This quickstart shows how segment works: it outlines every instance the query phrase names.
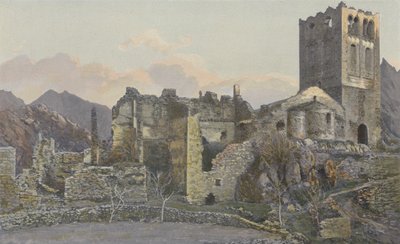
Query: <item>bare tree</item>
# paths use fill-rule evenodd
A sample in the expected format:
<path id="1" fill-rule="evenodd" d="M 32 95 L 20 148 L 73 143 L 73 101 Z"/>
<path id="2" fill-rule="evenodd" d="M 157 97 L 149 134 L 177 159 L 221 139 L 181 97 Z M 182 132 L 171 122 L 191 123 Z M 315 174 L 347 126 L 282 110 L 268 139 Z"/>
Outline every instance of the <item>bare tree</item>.
<path id="1" fill-rule="evenodd" d="M 319 213 L 322 203 L 323 203 L 324 195 L 319 182 L 317 175 L 315 165 L 315 161 L 314 164 L 309 174 L 309 178 L 308 181 L 310 185 L 306 192 L 306 196 L 309 203 L 309 206 L 308 211 L 315 223 L 317 227 L 317 236 L 319 233 L 318 229 L 319 231 L 320 219 Z"/>
<path id="2" fill-rule="evenodd" d="M 267 170 L 267 175 L 273 187 L 276 196 L 278 200 L 278 213 L 279 221 L 281 226 L 283 225 L 282 216 L 282 197 L 283 193 L 287 190 L 287 186 L 286 177 L 287 168 L 292 159 L 294 154 L 297 149 L 296 145 L 291 141 L 284 135 L 280 133 L 277 133 L 272 135 L 267 135 L 261 148 L 261 162 Z"/>
<path id="3" fill-rule="evenodd" d="M 161 215 L 160 219 L 162 223 L 164 220 L 164 214 L 165 206 L 168 200 L 174 195 L 174 191 L 172 189 L 172 177 L 170 173 L 167 174 L 163 172 L 159 171 L 152 173 L 154 172 L 146 171 L 149 176 L 150 181 L 156 196 L 161 199 L 162 203 L 161 210 Z"/>
<path id="4" fill-rule="evenodd" d="M 126 194 L 132 191 L 133 190 L 127 190 L 126 187 L 122 188 L 117 185 L 119 184 L 114 184 L 116 185 L 112 186 L 108 184 L 110 189 L 109 195 L 110 193 L 110 199 L 111 205 L 110 214 L 109 223 L 111 223 L 114 217 L 116 212 L 121 210 L 125 207 L 126 203 L 125 200 Z"/>

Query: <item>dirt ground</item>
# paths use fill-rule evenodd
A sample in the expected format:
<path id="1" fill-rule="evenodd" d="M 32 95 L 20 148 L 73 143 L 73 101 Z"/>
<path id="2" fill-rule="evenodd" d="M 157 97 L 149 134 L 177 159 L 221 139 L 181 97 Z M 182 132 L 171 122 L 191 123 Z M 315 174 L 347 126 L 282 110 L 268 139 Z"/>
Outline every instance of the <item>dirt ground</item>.
<path id="1" fill-rule="evenodd" d="M 144 243 L 154 244 L 163 243 L 179 244 L 196 243 L 205 243 L 209 244 L 224 243 L 247 241 L 257 239 L 273 238 L 267 233 L 255 230 L 213 225 L 209 224 L 165 223 L 146 223 L 119 222 L 111 224 L 97 223 L 84 224 L 80 223 L 74 224 L 67 224 L 49 227 L 42 227 L 31 229 L 12 232 L 0 232 L 0 243 L 25 243 L 29 244 L 38 243 L 42 244 L 47 243 Z"/>

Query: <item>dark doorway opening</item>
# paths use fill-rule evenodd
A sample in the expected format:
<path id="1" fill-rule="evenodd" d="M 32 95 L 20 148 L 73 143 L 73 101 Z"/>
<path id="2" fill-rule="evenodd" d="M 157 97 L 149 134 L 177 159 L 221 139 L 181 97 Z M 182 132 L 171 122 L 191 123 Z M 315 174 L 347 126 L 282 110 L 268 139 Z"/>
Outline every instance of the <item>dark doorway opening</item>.
<path id="1" fill-rule="evenodd" d="M 368 145 L 368 130 L 366 125 L 362 124 L 358 127 L 358 142 L 359 144 L 363 144 Z"/>
<path id="2" fill-rule="evenodd" d="M 281 131 L 285 130 L 285 123 L 281 120 L 277 122 L 276 127 L 277 131 Z"/>
<path id="3" fill-rule="evenodd" d="M 212 205 L 216 203 L 216 200 L 214 194 L 210 193 L 209 193 L 205 199 L 205 204 L 208 205 Z"/>

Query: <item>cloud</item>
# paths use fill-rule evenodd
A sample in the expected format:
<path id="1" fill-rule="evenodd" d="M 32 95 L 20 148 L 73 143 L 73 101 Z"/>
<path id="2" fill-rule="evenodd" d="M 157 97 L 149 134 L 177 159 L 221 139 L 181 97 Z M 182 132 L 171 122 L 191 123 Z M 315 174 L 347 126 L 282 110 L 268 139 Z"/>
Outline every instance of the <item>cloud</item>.
<path id="1" fill-rule="evenodd" d="M 392 58 L 388 58 L 388 62 L 393 66 L 394 66 L 396 70 L 400 70 L 400 59 Z"/>
<path id="2" fill-rule="evenodd" d="M 198 90 L 215 92 L 221 95 L 225 94 L 232 95 L 232 88 L 234 84 L 240 84 L 242 97 L 247 100 L 255 107 L 288 97 L 295 94 L 298 90 L 298 82 L 295 78 L 281 74 L 251 75 L 247 76 L 224 78 L 206 68 L 205 62 L 200 56 L 192 54 L 177 54 L 169 55 L 155 62 L 147 68 L 137 68 L 122 72 L 117 72 L 113 68 L 99 63 L 81 64 L 77 58 L 72 58 L 65 54 L 58 54 L 53 57 L 42 59 L 36 62 L 25 56 L 19 56 L 0 65 L 0 84 L 3 89 L 11 90 L 14 94 L 28 102 L 32 101 L 50 88 L 59 92 L 66 90 L 88 100 L 112 107 L 125 92 L 126 87 L 135 87 L 143 94 L 151 94 L 160 95 L 163 88 L 175 88 L 179 96 L 198 97 Z"/>
<path id="3" fill-rule="evenodd" d="M 149 68 L 148 72 L 150 76 L 154 83 L 162 87 L 169 86 L 166 88 L 173 88 L 177 89 L 178 93 L 183 96 L 193 96 L 197 91 L 198 93 L 199 83 L 196 78 L 185 72 L 182 66 L 175 64 L 168 65 L 162 64 L 154 64 Z"/>
<path id="4" fill-rule="evenodd" d="M 164 53 L 164 54 L 169 53 L 179 48 L 185 47 L 190 45 L 192 41 L 190 37 L 183 36 L 179 38 L 177 42 L 168 42 L 162 38 L 158 30 L 156 29 L 150 29 L 136 36 L 130 38 L 119 45 L 119 50 L 123 51 L 127 51 L 131 47 L 138 48 L 143 46 L 149 48 L 154 51 Z"/>

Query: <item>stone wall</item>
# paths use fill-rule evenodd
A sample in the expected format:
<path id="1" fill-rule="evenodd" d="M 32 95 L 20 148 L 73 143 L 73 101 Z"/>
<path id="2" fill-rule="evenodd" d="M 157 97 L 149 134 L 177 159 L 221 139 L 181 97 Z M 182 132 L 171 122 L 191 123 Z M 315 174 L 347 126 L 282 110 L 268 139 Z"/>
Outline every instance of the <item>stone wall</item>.
<path id="1" fill-rule="evenodd" d="M 144 165 L 134 164 L 129 166 L 121 168 L 121 169 L 113 167 L 97 167 L 93 166 L 84 168 L 76 173 L 72 176 L 67 178 L 65 182 L 65 189 L 64 198 L 68 203 L 85 201 L 90 202 L 105 202 L 110 201 L 110 198 L 113 193 L 114 188 L 116 185 L 118 191 L 125 191 L 126 193 L 124 197 L 125 202 L 143 202 L 147 200 L 146 181 L 146 173 Z"/>
<path id="2" fill-rule="evenodd" d="M 4 213 L 11 212 L 19 208 L 20 208 L 20 203 L 18 194 L 19 190 L 14 179 L 11 175 L 0 175 L 0 214 Z"/>
<path id="3" fill-rule="evenodd" d="M 310 87 L 317 86 L 323 89 L 332 97 L 336 100 L 340 102 L 341 92 L 341 72 L 342 68 L 341 55 L 341 37 L 342 23 L 341 10 L 342 6 L 339 6 L 335 9 L 330 7 L 323 13 L 319 13 L 315 16 L 311 16 L 304 20 L 299 20 L 299 51 L 300 63 L 300 91 Z"/>
<path id="4" fill-rule="evenodd" d="M 207 191 L 206 187 L 204 183 L 204 179 L 202 167 L 202 154 L 203 148 L 200 129 L 200 125 L 198 119 L 198 115 L 188 117 L 187 142 L 187 170 L 186 175 L 187 200 L 191 203 L 204 203 L 204 195 Z"/>
<path id="5" fill-rule="evenodd" d="M 207 143 L 217 144 L 217 151 L 211 154 L 209 161 L 228 144 L 235 140 L 237 127 L 236 122 L 238 116 L 242 119 L 251 119 L 253 114 L 251 106 L 239 97 L 233 99 L 229 96 L 223 96 L 219 99 L 216 93 L 208 92 L 198 98 L 191 98 L 177 97 L 175 89 L 164 89 L 160 97 L 149 95 L 143 95 L 133 88 L 127 88 L 126 93 L 113 108 L 113 155 L 114 153 L 129 144 L 133 145 L 127 150 L 123 150 L 123 156 L 132 153 L 131 160 L 142 163 L 151 171 L 163 171 L 170 170 L 173 175 L 173 182 L 178 192 L 186 193 L 186 171 L 188 146 L 187 141 L 187 116 L 196 115 L 201 122 L 198 127 Z M 128 134 L 132 139 L 130 143 L 123 140 Z M 238 115 L 236 109 L 237 105 L 243 107 Z M 114 163 L 125 160 L 120 157 L 115 159 Z"/>
<path id="6" fill-rule="evenodd" d="M 8 175 L 12 177 L 13 178 L 15 178 L 16 170 L 15 172 L 16 162 L 16 149 L 12 147 L 0 147 L 0 175 Z"/>
<path id="7" fill-rule="evenodd" d="M 211 171 L 203 173 L 205 186 L 205 192 L 199 197 L 205 199 L 210 194 L 214 195 L 216 202 L 231 201 L 237 200 L 236 194 L 238 186 L 238 182 L 239 178 L 254 161 L 253 149 L 251 143 L 247 141 L 241 144 L 231 144 L 226 147 L 224 151 L 217 155 L 217 156 L 212 162 L 213 166 Z"/>
<path id="8" fill-rule="evenodd" d="M 202 137 L 198 116 L 192 116 L 188 118 L 188 148 L 187 171 L 187 199 L 190 203 L 201 204 L 206 204 L 206 198 L 212 196 L 215 201 L 232 201 L 236 199 L 235 192 L 236 192 L 239 176 L 245 172 L 247 168 L 254 160 L 253 150 L 250 142 L 245 142 L 241 144 L 230 144 L 220 153 L 216 157 L 212 162 L 212 166 L 211 170 L 207 172 L 203 170 L 202 163 L 202 154 L 203 150 Z"/>
<path id="9" fill-rule="evenodd" d="M 105 222 L 109 220 L 110 214 L 110 206 L 103 206 L 90 207 L 82 208 L 60 209 L 25 212 L 21 212 L 0 217 L 0 230 L 17 230 L 35 227 L 56 225 L 59 224 L 66 224 L 78 222 Z M 287 230 L 271 225 L 264 225 L 253 222 L 237 215 L 212 212 L 193 212 L 169 208 L 165 208 L 164 221 L 169 222 L 179 222 L 184 223 L 207 224 L 205 223 L 227 226 L 231 226 L 243 228 L 250 228 L 270 232 L 285 238 L 288 243 L 300 243 L 300 236 L 291 235 Z M 155 207 L 144 205 L 128 205 L 123 207 L 120 211 L 116 211 L 114 218 L 115 221 L 150 221 L 159 218 L 161 209 L 159 207 Z"/>
<path id="10" fill-rule="evenodd" d="M 346 114 L 346 120 L 344 124 L 345 129 L 344 138 L 355 142 L 361 142 L 376 147 L 381 138 L 380 106 L 381 108 L 380 56 L 379 14 L 348 7 L 342 2 L 334 9 L 330 7 L 323 13 L 319 13 L 313 17 L 308 17 L 306 21 L 300 20 L 300 90 L 317 85 L 344 107 Z M 366 135 L 358 130 L 363 126 L 367 128 Z M 360 139 L 360 135 L 368 139 Z"/>
<path id="11" fill-rule="evenodd" d="M 342 106 L 321 89 L 317 87 L 310 87 L 294 96 L 284 100 L 268 105 L 262 106 L 257 116 L 257 129 L 260 131 L 272 132 L 270 131 L 279 131 L 291 137 L 301 139 L 309 138 L 323 140 L 345 140 L 344 131 L 345 112 Z"/>
<path id="12" fill-rule="evenodd" d="M 84 154 L 75 152 L 59 152 L 54 154 L 54 164 L 50 166 L 52 172 L 48 175 L 51 180 L 49 180 L 49 185 L 61 192 L 64 192 L 65 186 L 65 179 L 71 176 L 76 172 L 80 170 L 84 165 Z"/>

